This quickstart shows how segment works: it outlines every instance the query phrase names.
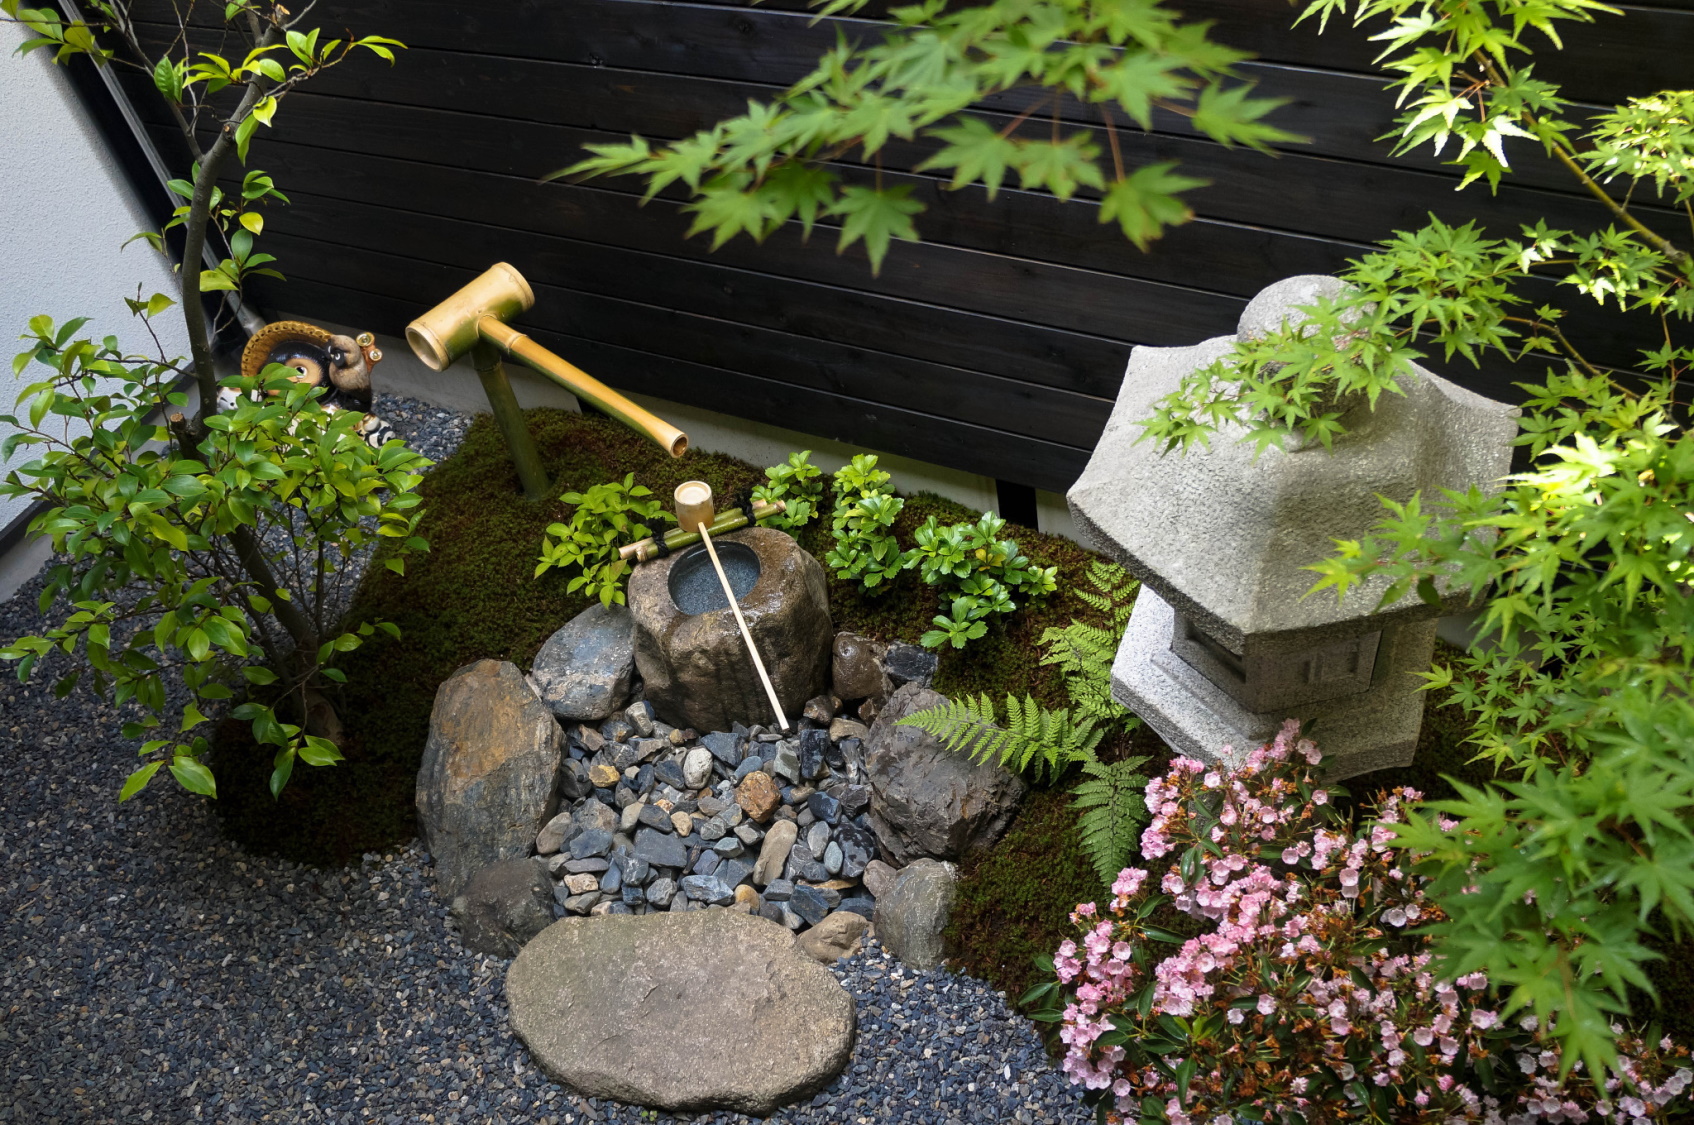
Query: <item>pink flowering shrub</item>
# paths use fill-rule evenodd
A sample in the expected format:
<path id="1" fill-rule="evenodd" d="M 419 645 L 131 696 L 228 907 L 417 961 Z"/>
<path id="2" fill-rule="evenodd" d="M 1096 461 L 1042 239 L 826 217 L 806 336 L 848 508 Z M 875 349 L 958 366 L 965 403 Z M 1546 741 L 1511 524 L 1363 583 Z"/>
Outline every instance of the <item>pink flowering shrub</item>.
<path id="1" fill-rule="evenodd" d="M 1103 1098 L 1107 1121 L 1168 1122 L 1172 1125 L 1239 1125 L 1243 1122 L 1478 1122 L 1497 1125 L 1602 1121 L 1630 1125 L 1687 1120 L 1688 1051 L 1663 1040 L 1655 1050 L 1638 1037 L 1619 1035 L 1620 1070 L 1596 1086 L 1579 1062 L 1561 1080 L 1559 1060 L 1532 1018 L 1505 1020 L 1482 972 L 1444 981 L 1433 974 L 1426 940 L 1411 929 L 1442 918 L 1391 839 L 1403 803 L 1420 795 L 1408 789 L 1386 793 L 1355 829 L 1311 774 L 1321 755 L 1292 722 L 1233 770 L 1179 758 L 1145 790 L 1152 821 L 1140 839 L 1144 860 L 1173 859 L 1162 876 L 1134 866 L 1119 873 L 1107 908 L 1084 903 L 1071 915 L 1083 936 L 1060 946 L 1054 965 L 1058 980 L 1031 993 L 1064 1002 L 1046 1016 L 1062 1022 L 1065 1073 Z M 1201 921 L 1203 932 L 1186 940 L 1149 923 L 1166 903 Z"/>

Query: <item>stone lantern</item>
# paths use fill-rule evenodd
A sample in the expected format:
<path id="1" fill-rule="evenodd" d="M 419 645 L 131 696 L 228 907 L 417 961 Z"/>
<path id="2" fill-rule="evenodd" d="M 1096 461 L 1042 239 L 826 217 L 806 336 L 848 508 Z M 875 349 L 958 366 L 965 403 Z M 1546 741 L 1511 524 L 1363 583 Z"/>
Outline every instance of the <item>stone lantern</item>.
<path id="1" fill-rule="evenodd" d="M 1342 602 L 1330 591 L 1306 596 L 1318 577 L 1307 567 L 1333 554 L 1335 539 L 1361 539 L 1385 514 L 1378 496 L 1405 502 L 1419 491 L 1432 502 L 1446 489 L 1497 489 L 1508 471 L 1518 409 L 1473 394 L 1419 367 L 1401 395 L 1383 394 L 1374 411 L 1357 407 L 1343 420 L 1348 432 L 1329 451 L 1319 445 L 1256 452 L 1227 429 L 1212 436 L 1210 446 L 1166 453 L 1142 437 L 1141 423 L 1187 374 L 1226 355 L 1238 337 L 1223 336 L 1182 348 L 1135 347 L 1107 428 L 1084 472 L 1066 496 L 1084 536 L 1144 583 L 1113 668 L 1113 695 L 1143 718 L 1177 751 L 1207 761 L 1219 761 L 1228 746 L 1238 755 L 1272 737 L 1284 719 L 1296 717 L 1325 753 L 1325 772 L 1332 780 L 1412 761 L 1425 701 L 1415 674 L 1430 667 L 1438 617 L 1470 608 L 1469 590 L 1441 585 L 1439 606 L 1412 597 L 1375 611 L 1388 580 L 1380 577 L 1354 587 Z M 1278 327 L 1299 306 L 1341 291 L 1335 278 L 1303 275 L 1265 288 L 1244 310 L 1237 331 L 1249 339 Z"/>

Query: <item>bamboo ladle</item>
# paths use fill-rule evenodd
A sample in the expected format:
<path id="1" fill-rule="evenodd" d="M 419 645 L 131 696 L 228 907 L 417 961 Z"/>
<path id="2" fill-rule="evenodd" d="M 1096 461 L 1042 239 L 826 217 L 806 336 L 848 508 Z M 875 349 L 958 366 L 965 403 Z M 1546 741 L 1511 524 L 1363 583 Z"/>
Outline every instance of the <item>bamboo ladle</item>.
<path id="1" fill-rule="evenodd" d="M 738 603 L 730 582 L 718 556 L 709 530 L 715 515 L 711 486 L 704 481 L 688 481 L 678 486 L 673 495 L 680 528 L 696 527 L 735 619 L 753 664 L 757 672 L 779 724 L 779 729 L 787 731 L 790 726 L 768 673 Z"/>

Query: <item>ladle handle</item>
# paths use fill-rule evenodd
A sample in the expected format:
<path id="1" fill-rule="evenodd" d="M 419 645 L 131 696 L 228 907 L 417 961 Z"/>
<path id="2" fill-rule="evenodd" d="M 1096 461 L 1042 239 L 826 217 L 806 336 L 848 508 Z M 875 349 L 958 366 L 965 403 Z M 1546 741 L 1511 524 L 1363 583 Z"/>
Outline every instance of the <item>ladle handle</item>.
<path id="1" fill-rule="evenodd" d="M 716 552 L 707 524 L 699 523 L 698 529 L 724 593 L 731 608 L 755 668 L 760 678 L 779 724 L 779 729 L 787 731 L 790 725 L 784 713 L 776 692 L 746 623 L 729 580 Z"/>

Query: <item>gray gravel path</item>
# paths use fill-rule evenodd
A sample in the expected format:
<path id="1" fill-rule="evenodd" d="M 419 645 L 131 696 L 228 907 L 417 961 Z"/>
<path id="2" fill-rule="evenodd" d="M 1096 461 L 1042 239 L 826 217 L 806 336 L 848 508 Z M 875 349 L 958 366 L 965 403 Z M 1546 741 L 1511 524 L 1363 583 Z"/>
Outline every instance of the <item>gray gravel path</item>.
<path id="1" fill-rule="evenodd" d="M 463 951 L 434 892 L 426 857 L 412 844 L 343 870 L 317 870 L 245 854 L 220 838 L 210 804 L 163 783 L 122 807 L 115 800 L 135 749 L 84 689 L 55 701 L 48 689 L 59 670 L 46 666 L 27 687 L 0 679 L 0 1123 L 143 1122 L 622 1123 L 668 1121 L 632 1107 L 584 1099 L 540 1075 L 509 1031 L 502 984 L 507 962 Z M 857 1001 L 861 1028 L 853 1060 L 841 1079 L 807 1105 L 780 1110 L 772 1122 L 869 1125 L 1083 1122 L 1089 1117 L 1044 1055 L 1030 1027 L 981 981 L 946 973 L 905 971 L 874 945 L 835 970 Z M 379 406 L 401 433 L 438 458 L 455 446 L 467 419 L 401 399 Z M 36 582 L 0 607 L 0 640 L 37 629 Z M 726 1123 L 751 1119 L 718 1113 L 688 1120 Z"/>

